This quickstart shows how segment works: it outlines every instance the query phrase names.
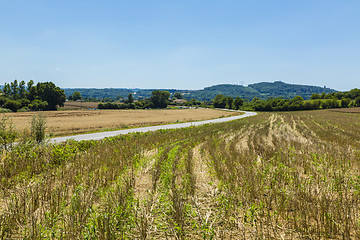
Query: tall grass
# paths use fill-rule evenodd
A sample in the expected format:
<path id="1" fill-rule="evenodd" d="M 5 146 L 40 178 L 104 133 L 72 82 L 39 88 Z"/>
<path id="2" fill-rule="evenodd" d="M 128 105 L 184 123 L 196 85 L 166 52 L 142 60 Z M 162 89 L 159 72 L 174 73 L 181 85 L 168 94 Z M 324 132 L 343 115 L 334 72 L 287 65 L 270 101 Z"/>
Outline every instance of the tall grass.
<path id="1" fill-rule="evenodd" d="M 69 142 L 59 145 L 41 145 L 25 142 L 2 154 L 0 168 L 0 238 L 55 239 L 276 239 L 356 239 L 360 237 L 359 226 L 359 202 L 360 186 L 359 167 L 360 147 L 359 116 L 325 111 L 261 114 L 255 117 L 227 123 L 176 130 L 164 130 L 152 133 L 134 134 L 110 138 L 101 141 Z"/>

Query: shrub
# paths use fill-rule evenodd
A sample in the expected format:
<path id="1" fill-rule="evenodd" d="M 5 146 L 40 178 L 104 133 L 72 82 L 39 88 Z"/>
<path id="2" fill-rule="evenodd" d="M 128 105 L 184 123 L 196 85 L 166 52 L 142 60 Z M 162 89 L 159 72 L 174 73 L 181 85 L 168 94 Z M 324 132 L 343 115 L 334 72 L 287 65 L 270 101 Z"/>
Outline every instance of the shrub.
<path id="1" fill-rule="evenodd" d="M 18 112 L 29 112 L 29 108 L 28 107 L 24 107 L 20 109 L 19 108 Z"/>
<path id="2" fill-rule="evenodd" d="M 14 112 L 18 112 L 17 111 L 21 104 L 17 101 L 13 100 L 8 100 L 4 105 L 5 108 L 9 109 Z"/>
<path id="3" fill-rule="evenodd" d="M 3 96 L 0 96 L 0 106 L 2 106 L 9 100 L 5 97 Z"/>
<path id="4" fill-rule="evenodd" d="M 17 136 L 17 132 L 12 123 L 7 116 L 3 115 L 0 120 L 0 135 L 1 147 L 6 150 L 15 140 Z"/>
<path id="5" fill-rule="evenodd" d="M 0 108 L 0 113 L 8 113 L 12 111 L 6 108 Z"/>
<path id="6" fill-rule="evenodd" d="M 31 103 L 30 105 L 29 103 L 29 108 L 34 111 L 42 110 L 46 110 L 46 109 L 48 105 L 49 104 L 45 101 L 41 101 L 37 99 L 35 101 L 34 99 Z"/>
<path id="7" fill-rule="evenodd" d="M 341 102 L 341 106 L 342 108 L 346 108 L 350 105 L 351 101 L 351 99 L 349 98 L 344 98 L 346 99 L 342 99 Z"/>
<path id="8" fill-rule="evenodd" d="M 38 143 L 40 143 L 44 141 L 45 137 L 46 124 L 46 120 L 45 116 L 41 113 L 39 114 L 34 114 L 31 120 L 31 137 Z"/>
<path id="9" fill-rule="evenodd" d="M 355 100 L 355 105 L 356 107 L 360 107 L 360 97 L 357 97 Z"/>

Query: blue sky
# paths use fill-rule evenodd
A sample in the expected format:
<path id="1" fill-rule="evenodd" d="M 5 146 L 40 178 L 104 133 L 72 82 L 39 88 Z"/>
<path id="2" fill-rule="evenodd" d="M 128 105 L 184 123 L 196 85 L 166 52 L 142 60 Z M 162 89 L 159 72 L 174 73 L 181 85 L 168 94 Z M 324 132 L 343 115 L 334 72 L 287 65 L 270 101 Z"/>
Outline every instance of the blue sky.
<path id="1" fill-rule="evenodd" d="M 360 1 L 304 0 L 299 1 L 285 0 L 230 0 L 215 1 L 209 0 L 127 0 L 85 0 L 0 0 L 0 84 L 18 79 L 27 81 L 31 79 L 37 82 L 52 81 L 60 87 L 129 88 L 159 88 L 200 89 L 204 87 L 222 83 L 240 84 L 245 85 L 258 82 L 280 80 L 288 83 L 305 84 L 330 87 L 339 90 L 349 90 L 353 88 L 360 88 Z"/>

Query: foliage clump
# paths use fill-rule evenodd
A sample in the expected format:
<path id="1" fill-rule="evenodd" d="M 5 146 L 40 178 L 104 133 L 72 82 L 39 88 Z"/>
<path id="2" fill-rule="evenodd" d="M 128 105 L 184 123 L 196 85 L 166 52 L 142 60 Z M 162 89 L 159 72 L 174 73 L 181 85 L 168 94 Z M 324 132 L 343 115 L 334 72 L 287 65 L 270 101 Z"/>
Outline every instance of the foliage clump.
<path id="1" fill-rule="evenodd" d="M 3 115 L 2 115 L 0 119 L 0 135 L 1 147 L 6 150 L 13 144 L 15 140 L 18 135 L 18 133 L 14 127 L 11 121 L 7 116 Z"/>
<path id="2" fill-rule="evenodd" d="M 44 141 L 45 139 L 46 121 L 46 116 L 41 113 L 37 114 L 35 114 L 33 115 L 30 123 L 31 127 L 31 137 L 38 143 L 40 143 Z"/>
<path id="3" fill-rule="evenodd" d="M 160 108 L 165 108 L 168 106 L 169 102 L 170 93 L 167 91 L 153 90 L 152 95 L 149 99 L 143 99 L 135 102 L 132 93 L 129 93 L 127 98 L 124 102 L 119 104 L 117 103 L 105 102 L 107 103 L 99 103 L 98 106 L 99 109 L 139 109 Z"/>
<path id="4" fill-rule="evenodd" d="M 352 89 L 351 91 L 345 92 L 334 92 L 326 94 L 325 93 L 319 94 L 315 93 L 311 95 L 311 100 L 304 100 L 304 98 L 300 96 L 296 96 L 291 99 L 286 99 L 282 97 L 278 97 L 276 98 L 270 97 L 266 100 L 263 100 L 255 96 L 251 101 L 247 100 L 243 100 L 238 97 L 234 99 L 234 98 L 229 96 L 225 96 L 220 94 L 215 97 L 213 101 L 213 106 L 216 108 L 239 109 L 243 110 L 264 111 L 290 111 L 313 110 L 337 108 L 360 107 L 360 89 Z"/>
<path id="5" fill-rule="evenodd" d="M 21 109 L 26 110 L 56 110 L 58 106 L 63 106 L 66 99 L 64 91 L 51 82 L 40 82 L 35 85 L 31 79 L 26 85 L 25 81 L 19 81 L 15 80 L 10 83 L 6 83 L 2 89 L 3 94 L 0 98 L 0 106 L 15 112 Z"/>

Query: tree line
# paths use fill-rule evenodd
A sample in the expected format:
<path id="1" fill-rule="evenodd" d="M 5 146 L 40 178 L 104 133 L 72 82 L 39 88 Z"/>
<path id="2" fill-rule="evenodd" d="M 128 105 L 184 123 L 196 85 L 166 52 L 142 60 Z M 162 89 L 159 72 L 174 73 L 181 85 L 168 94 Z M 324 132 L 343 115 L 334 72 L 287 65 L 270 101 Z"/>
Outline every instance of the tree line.
<path id="1" fill-rule="evenodd" d="M 216 95 L 213 101 L 213 106 L 216 108 L 223 108 L 239 110 L 241 106 L 242 106 L 244 101 L 240 97 L 236 97 L 235 99 L 232 97 L 219 94 L 220 95 Z"/>
<path id="2" fill-rule="evenodd" d="M 0 101 L 0 107 L 11 110 L 11 111 L 15 112 L 19 110 L 27 111 L 32 110 L 34 111 L 39 110 L 56 110 L 58 106 L 63 106 L 66 100 L 66 96 L 63 90 L 58 87 L 52 82 L 40 82 L 35 85 L 33 80 L 28 81 L 30 82 L 20 81 L 15 80 L 9 83 L 5 83 L 1 90 Z"/>
<path id="3" fill-rule="evenodd" d="M 245 101 L 239 97 L 235 98 L 228 96 L 221 95 L 217 95 L 213 100 L 213 106 L 216 108 L 239 109 L 243 110 L 266 111 L 287 111 L 310 110 L 337 108 L 360 107 L 360 90 L 355 88 L 349 91 L 332 93 L 312 94 L 310 100 L 304 100 L 301 96 L 297 96 L 291 99 L 287 99 L 280 97 L 276 98 L 270 97 L 266 100 L 259 99 L 258 97 L 254 97 L 251 101 Z"/>
<path id="4" fill-rule="evenodd" d="M 165 108 L 168 106 L 169 102 L 170 93 L 168 91 L 154 90 L 152 93 L 150 98 L 136 101 L 135 102 L 132 93 L 129 93 L 127 99 L 123 102 L 125 103 L 110 103 L 112 102 L 100 103 L 98 105 L 98 109 L 139 109 L 160 108 Z"/>

